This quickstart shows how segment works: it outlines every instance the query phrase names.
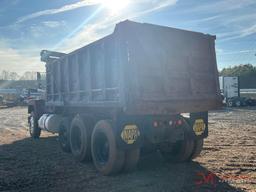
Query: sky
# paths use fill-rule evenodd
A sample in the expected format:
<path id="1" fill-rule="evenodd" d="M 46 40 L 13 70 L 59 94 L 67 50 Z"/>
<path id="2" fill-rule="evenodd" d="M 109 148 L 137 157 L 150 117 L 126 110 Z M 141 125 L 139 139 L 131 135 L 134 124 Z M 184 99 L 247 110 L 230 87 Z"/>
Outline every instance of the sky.
<path id="1" fill-rule="evenodd" d="M 107 35 L 113 32 L 115 25 L 119 22 L 127 19 L 139 22 L 150 23 L 206 33 L 207 34 L 216 35 L 216 45 L 217 61 L 219 70 L 225 67 L 250 63 L 256 66 L 256 0 L 146 0 L 35 0 L 0 0 L 0 71 L 4 70 L 13 71 L 21 74 L 27 71 L 44 71 L 44 63 L 40 62 L 40 51 L 44 49 L 58 51 L 68 53 L 72 51 Z"/>

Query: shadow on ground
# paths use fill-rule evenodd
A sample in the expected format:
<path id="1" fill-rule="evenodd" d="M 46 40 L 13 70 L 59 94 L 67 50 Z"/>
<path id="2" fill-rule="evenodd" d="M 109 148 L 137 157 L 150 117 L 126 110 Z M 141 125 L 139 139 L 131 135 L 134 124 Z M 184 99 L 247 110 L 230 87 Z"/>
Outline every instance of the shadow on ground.
<path id="1" fill-rule="evenodd" d="M 138 166 L 138 170 L 132 173 L 126 174 L 120 174 L 116 176 L 108 177 L 98 174 L 92 163 L 87 163 L 83 164 L 75 161 L 70 154 L 65 153 L 60 150 L 56 136 L 34 140 L 28 138 L 12 143 L 12 144 L 0 146 L 0 191 L 67 191 L 71 192 L 82 191 L 140 191 L 152 192 L 169 191 L 179 192 L 180 191 L 189 191 L 193 192 L 202 191 L 212 192 L 221 191 L 225 192 L 232 191 L 241 192 L 242 190 L 233 187 L 219 178 L 204 167 L 195 162 L 184 164 L 172 164 L 166 163 L 158 153 L 148 155 L 142 158 Z"/>

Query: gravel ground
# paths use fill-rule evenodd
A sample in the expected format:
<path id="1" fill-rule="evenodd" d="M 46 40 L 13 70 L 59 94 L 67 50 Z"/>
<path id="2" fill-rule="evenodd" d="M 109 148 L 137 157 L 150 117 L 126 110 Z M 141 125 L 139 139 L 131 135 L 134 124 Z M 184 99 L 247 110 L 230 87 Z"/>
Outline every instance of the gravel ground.
<path id="1" fill-rule="evenodd" d="M 29 138 L 27 127 L 27 113 L 26 108 L 18 107 L 16 108 L 0 109 L 0 191 L 52 191 L 67 192 L 94 191 L 98 192 L 105 191 L 121 191 L 125 192 L 136 191 L 148 192 L 159 191 L 172 191 L 176 192 L 183 191 L 189 191 L 193 192 L 202 191 L 206 191 L 210 192 L 221 191 L 225 192 L 232 191 L 256 191 L 256 108 L 238 109 L 228 109 L 220 111 L 209 113 L 209 136 L 205 142 L 204 149 L 200 157 L 190 163 L 184 164 L 170 164 L 164 161 L 160 154 L 156 153 L 141 158 L 136 172 L 108 177 L 98 174 L 92 163 L 82 164 L 75 161 L 70 154 L 65 153 L 60 150 L 56 136 L 43 132 L 41 140 L 33 140 Z"/>

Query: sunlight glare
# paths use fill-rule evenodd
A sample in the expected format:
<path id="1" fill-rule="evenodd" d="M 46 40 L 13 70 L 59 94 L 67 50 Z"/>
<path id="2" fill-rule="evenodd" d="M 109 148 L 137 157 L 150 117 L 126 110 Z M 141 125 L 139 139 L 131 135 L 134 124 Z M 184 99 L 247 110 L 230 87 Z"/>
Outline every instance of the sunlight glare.
<path id="1" fill-rule="evenodd" d="M 111 14 L 115 15 L 120 13 L 123 9 L 127 7 L 130 2 L 130 0 L 102 0 L 101 3 L 103 6 L 104 7 L 110 11 L 111 13 Z"/>

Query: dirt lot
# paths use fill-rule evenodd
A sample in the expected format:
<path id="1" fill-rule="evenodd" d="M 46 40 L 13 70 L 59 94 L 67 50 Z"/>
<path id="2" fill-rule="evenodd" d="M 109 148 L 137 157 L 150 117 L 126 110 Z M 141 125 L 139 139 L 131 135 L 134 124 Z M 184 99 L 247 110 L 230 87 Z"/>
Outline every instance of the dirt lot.
<path id="1" fill-rule="evenodd" d="M 221 191 L 225 192 L 230 191 L 256 191 L 256 108 L 225 110 L 209 113 L 209 136 L 206 140 L 202 155 L 193 162 L 185 164 L 170 164 L 164 161 L 161 156 L 157 153 L 146 156 L 141 159 L 137 171 L 129 174 L 121 174 L 117 176 L 107 177 L 99 175 L 91 163 L 83 164 L 75 162 L 71 154 L 64 153 L 60 150 L 56 136 L 44 133 L 42 139 L 38 140 L 33 140 L 28 137 L 26 118 L 27 120 L 26 108 L 11 108 L 7 109 L 0 109 L 0 191 L 58 191 L 62 192 L 66 191 L 70 192 L 77 191 L 121 191 L 125 192 L 136 191 L 150 192 L 157 191 L 190 191 L 194 192 L 199 191 Z"/>

